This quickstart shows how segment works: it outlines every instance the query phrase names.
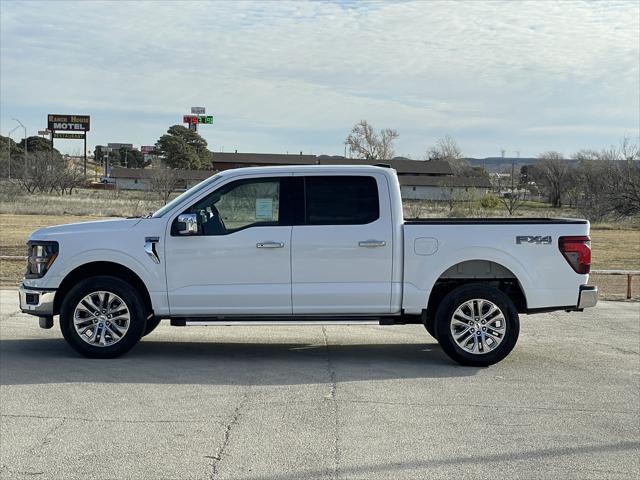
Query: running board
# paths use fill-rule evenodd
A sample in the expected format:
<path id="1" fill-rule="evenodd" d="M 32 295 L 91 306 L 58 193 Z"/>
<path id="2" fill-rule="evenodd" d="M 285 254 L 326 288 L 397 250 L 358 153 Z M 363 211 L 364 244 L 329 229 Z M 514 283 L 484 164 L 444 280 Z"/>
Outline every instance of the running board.
<path id="1" fill-rule="evenodd" d="M 253 319 L 225 317 L 215 318 L 188 318 L 170 318 L 171 326 L 264 326 L 287 325 L 291 326 L 314 325 L 388 325 L 397 324 L 393 318 L 387 317 L 384 318 L 366 317 L 327 318 L 323 319 L 316 317 L 305 319 L 300 317 L 294 318 Z"/>

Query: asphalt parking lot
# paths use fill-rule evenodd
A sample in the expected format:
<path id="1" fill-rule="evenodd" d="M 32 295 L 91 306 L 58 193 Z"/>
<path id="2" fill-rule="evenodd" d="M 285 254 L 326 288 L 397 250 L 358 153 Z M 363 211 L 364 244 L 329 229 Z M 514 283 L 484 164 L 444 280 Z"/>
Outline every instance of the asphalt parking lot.
<path id="1" fill-rule="evenodd" d="M 504 362 L 486 369 L 461 367 L 450 362 L 421 326 L 373 327 L 358 326 L 260 327 L 160 327 L 125 357 L 113 360 L 89 360 L 79 357 L 64 343 L 57 325 L 51 330 L 40 330 L 35 318 L 19 313 L 15 291 L 1 291 L 0 346 L 0 478 L 40 478 L 265 479 L 350 478 L 354 479 L 499 478 L 639 478 L 640 468 L 640 303 L 603 302 L 584 314 L 553 313 L 522 318 L 522 333 L 516 349 Z"/>

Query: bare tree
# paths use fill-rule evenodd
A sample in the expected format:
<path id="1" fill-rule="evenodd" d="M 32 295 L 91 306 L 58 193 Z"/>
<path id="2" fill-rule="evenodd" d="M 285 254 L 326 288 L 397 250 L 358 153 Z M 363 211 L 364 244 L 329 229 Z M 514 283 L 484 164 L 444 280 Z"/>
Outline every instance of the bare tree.
<path id="1" fill-rule="evenodd" d="M 156 193 L 163 201 L 166 204 L 170 196 L 177 188 L 178 180 L 174 169 L 158 167 L 153 169 L 150 180 L 150 189 Z"/>
<path id="2" fill-rule="evenodd" d="M 449 135 L 445 135 L 445 136 L 437 140 L 435 145 L 429 148 L 425 155 L 425 160 L 436 160 L 447 161 L 450 165 L 453 172 L 457 175 L 469 175 L 472 169 L 469 164 L 464 158 L 461 148 L 455 139 Z"/>
<path id="3" fill-rule="evenodd" d="M 495 179 L 496 194 L 499 202 L 507 211 L 511 216 L 523 205 L 526 195 L 526 191 L 520 178 L 516 184 L 514 168 L 512 165 L 510 172 L 505 171 L 504 173 L 509 173 L 509 178 L 498 174 Z"/>
<path id="4" fill-rule="evenodd" d="M 535 170 L 539 181 L 547 194 L 549 201 L 555 209 L 562 207 L 563 197 L 570 179 L 569 166 L 560 153 L 553 151 L 549 151 L 539 155 Z"/>
<path id="5" fill-rule="evenodd" d="M 640 151 L 637 144 L 632 142 L 630 137 L 624 137 L 618 146 L 611 146 L 600 151 L 590 150 L 582 150 L 573 155 L 577 161 L 572 173 L 574 186 L 580 190 L 578 201 L 578 208 L 592 220 L 601 220 L 608 216 L 623 217 L 634 215 L 640 213 Z"/>
<path id="6" fill-rule="evenodd" d="M 62 156 L 54 154 L 53 152 L 38 151 L 32 153 L 29 158 L 29 163 L 22 165 L 20 170 L 15 173 L 21 186 L 28 192 L 33 193 L 37 192 L 50 194 L 56 192 L 63 194 L 67 192 L 71 193 L 74 188 L 80 186 L 83 182 L 83 176 L 78 174 L 77 166 L 71 161 L 66 160 Z"/>
<path id="7" fill-rule="evenodd" d="M 502 205 L 508 212 L 510 216 L 514 214 L 523 204 L 524 200 L 524 196 L 520 189 L 516 188 L 504 193 L 499 196 L 499 200 Z"/>
<path id="8" fill-rule="evenodd" d="M 349 147 L 350 156 L 354 158 L 363 158 L 367 160 L 390 160 L 394 155 L 393 141 L 399 137 L 398 131 L 391 129 L 382 129 L 378 135 L 374 129 L 365 119 L 354 126 L 345 141 L 345 145 Z"/>

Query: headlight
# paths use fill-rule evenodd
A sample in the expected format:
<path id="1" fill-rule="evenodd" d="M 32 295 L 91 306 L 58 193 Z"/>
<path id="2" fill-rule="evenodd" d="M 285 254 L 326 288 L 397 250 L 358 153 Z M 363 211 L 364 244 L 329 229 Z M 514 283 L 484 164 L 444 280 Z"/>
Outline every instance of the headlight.
<path id="1" fill-rule="evenodd" d="M 50 241 L 30 241 L 28 244 L 28 250 L 27 269 L 24 277 L 30 279 L 36 278 L 40 278 L 44 276 L 58 255 L 58 243 Z"/>

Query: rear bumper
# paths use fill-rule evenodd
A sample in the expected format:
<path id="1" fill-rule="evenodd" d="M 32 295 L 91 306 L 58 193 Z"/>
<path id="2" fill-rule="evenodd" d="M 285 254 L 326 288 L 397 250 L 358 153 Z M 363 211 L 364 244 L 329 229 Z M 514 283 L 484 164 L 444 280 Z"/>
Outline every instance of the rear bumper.
<path id="1" fill-rule="evenodd" d="M 54 311 L 54 302 L 56 291 L 55 289 L 42 289 L 27 287 L 21 285 L 19 289 L 19 294 L 20 308 L 22 312 L 38 316 L 52 316 Z"/>
<path id="2" fill-rule="evenodd" d="M 580 309 L 595 307 L 598 301 L 598 290 L 597 286 L 582 285 L 580 288 L 578 303 L 577 308 Z"/>

